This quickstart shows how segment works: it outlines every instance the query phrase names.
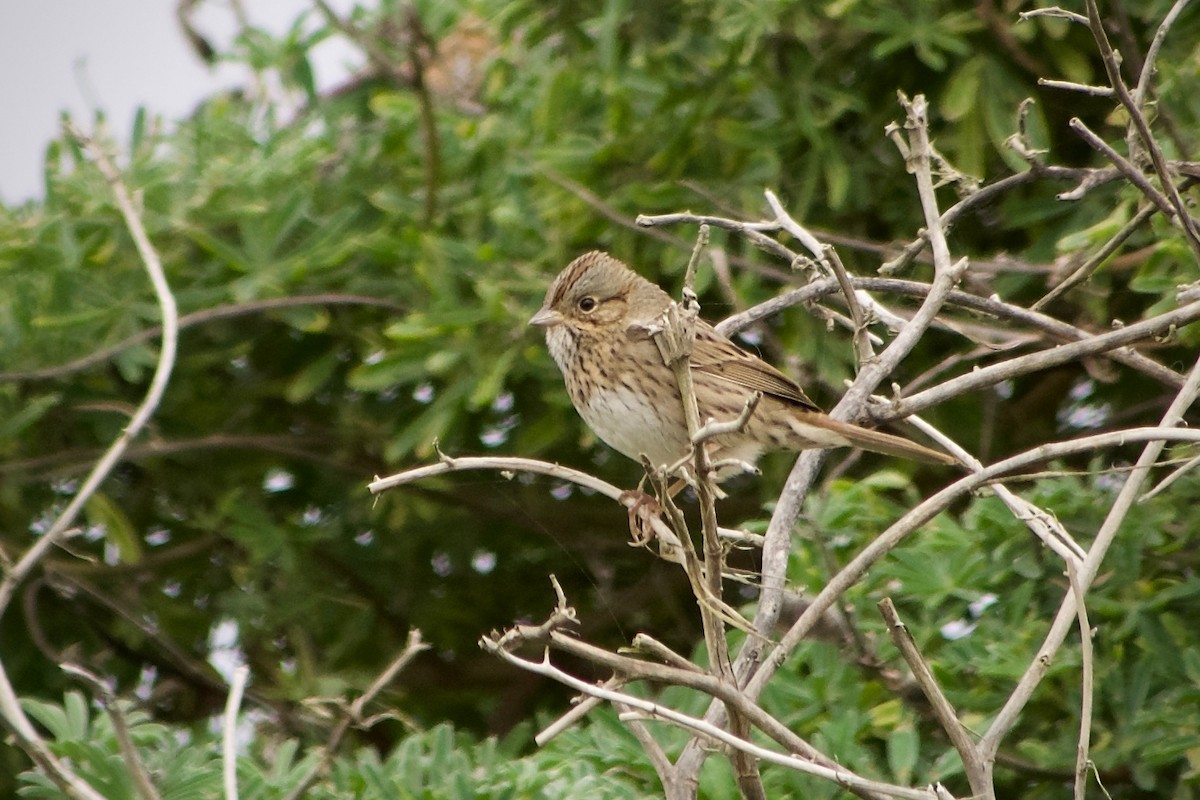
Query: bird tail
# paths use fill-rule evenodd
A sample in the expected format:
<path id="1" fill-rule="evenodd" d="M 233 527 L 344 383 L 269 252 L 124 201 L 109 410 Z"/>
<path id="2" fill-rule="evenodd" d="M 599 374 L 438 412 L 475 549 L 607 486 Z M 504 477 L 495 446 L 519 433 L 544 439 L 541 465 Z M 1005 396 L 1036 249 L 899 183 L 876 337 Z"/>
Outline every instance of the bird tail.
<path id="1" fill-rule="evenodd" d="M 961 463 L 957 459 L 950 455 L 910 441 L 899 436 L 847 423 L 829 420 L 832 424 L 830 429 L 844 438 L 849 446 L 884 454 L 926 463 L 952 465 Z"/>

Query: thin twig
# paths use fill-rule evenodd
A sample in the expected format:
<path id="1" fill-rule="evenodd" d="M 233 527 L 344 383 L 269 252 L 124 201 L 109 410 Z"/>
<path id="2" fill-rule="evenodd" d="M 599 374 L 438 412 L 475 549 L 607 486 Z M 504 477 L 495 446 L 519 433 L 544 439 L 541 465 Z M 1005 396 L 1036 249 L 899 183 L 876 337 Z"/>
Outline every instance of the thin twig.
<path id="1" fill-rule="evenodd" d="M 376 494 L 394 487 L 453 472 L 479 470 L 497 471 L 502 474 L 525 472 L 544 475 L 573 483 L 594 491 L 615 501 L 628 508 L 635 500 L 631 499 L 628 493 L 590 474 L 559 465 L 533 459 L 509 457 L 444 457 L 439 463 L 412 469 L 383 478 L 377 478 L 368 485 L 369 492 Z M 681 547 L 679 540 L 671 529 L 656 515 L 648 518 L 657 537 L 675 548 Z"/>
<path id="2" fill-rule="evenodd" d="M 641 633 L 634 635 L 632 646 L 638 651 L 650 654 L 667 664 L 680 669 L 701 672 L 701 668 L 683 656 L 677 653 L 664 644 L 647 634 Z"/>
<path id="3" fill-rule="evenodd" d="M 873 315 L 891 328 L 900 328 L 904 320 L 876 301 L 865 292 L 860 293 L 853 288 L 849 276 L 834 247 L 821 242 L 789 214 L 773 192 L 767 190 L 763 193 L 782 230 L 797 238 L 812 254 L 817 263 L 824 268 L 827 276 L 833 276 L 841 289 L 851 316 L 853 336 L 859 365 L 874 358 L 871 336 L 867 328 L 871 321 L 870 315 L 864 311 L 864 304 Z"/>
<path id="4" fill-rule="evenodd" d="M 760 402 L 763 396 L 761 391 L 754 391 L 747 399 L 742 410 L 737 417 L 731 420 L 720 421 L 710 419 L 692 435 L 692 443 L 697 446 L 712 438 L 728 434 L 744 432 Z"/>
<path id="5" fill-rule="evenodd" d="M 814 235 L 796 221 L 785 209 L 775 193 L 768 189 L 764 191 L 764 196 L 771 210 L 775 215 L 775 224 L 778 229 L 786 232 L 796 238 L 812 256 L 815 260 L 823 258 L 825 245 Z"/>
<path id="6" fill-rule="evenodd" d="M 1045 545 L 1067 564 L 1078 564 L 1086 555 L 1086 551 L 1080 546 L 1055 517 L 1027 500 L 1018 496 L 1003 484 L 994 483 L 991 488 L 999 500 Z M 982 463 L 954 441 L 920 417 L 914 415 L 906 418 L 906 422 L 914 425 L 970 469 L 977 472 L 983 469 Z"/>
<path id="7" fill-rule="evenodd" d="M 1079 578 L 1078 571 L 1073 564 L 1067 563 L 1067 573 L 1076 604 L 1081 640 L 1081 695 L 1080 730 L 1075 771 L 1074 800 L 1085 800 L 1089 756 L 1093 701 L 1093 660 L 1092 631 L 1088 618 L 1085 601 L 1086 592 Z"/>
<path id="8" fill-rule="evenodd" d="M 614 707 L 617 711 L 620 719 L 629 729 L 642 747 L 663 784 L 669 799 L 671 786 L 679 782 L 679 774 L 660 743 L 656 740 L 645 722 L 634 715 L 630 706 L 619 702 L 614 702 Z M 587 701 L 604 702 L 601 698 L 588 696 Z M 605 683 L 604 688 L 610 688 L 609 683 Z"/>
<path id="9" fill-rule="evenodd" d="M 1068 324 L 1048 315 L 1003 302 L 995 298 L 983 298 L 958 290 L 951 290 L 945 303 L 991 316 L 1009 323 L 1018 323 L 1042 332 L 1062 342 L 1082 341 L 1096 334 Z M 837 292 L 838 288 L 834 281 L 821 281 L 784 293 L 727 318 L 715 326 L 719 333 L 728 336 L 786 308 L 807 303 L 814 299 Z M 1135 351 L 1121 348 L 1101 355 L 1144 373 L 1159 382 L 1175 388 L 1182 386 L 1185 377 Z M 926 297 L 931 288 L 929 284 L 892 278 L 851 277 L 854 285 L 876 291 L 897 293 L 919 298 Z"/>
<path id="10" fill-rule="evenodd" d="M 1103 353 L 1169 332 L 1173 328 L 1179 328 L 1200 319 L 1200 302 L 1196 302 L 1152 318 L 1085 339 L 1012 359 L 976 370 L 905 398 L 886 412 L 877 416 L 881 421 L 900 417 L 923 410 L 954 396 L 998 383 L 1025 374 L 1073 362 L 1083 357 Z"/>
<path id="11" fill-rule="evenodd" d="M 723 622 L 740 623 L 742 619 L 724 603 L 722 597 L 725 550 L 719 538 L 715 503 L 718 493 L 707 449 L 703 444 L 692 446 L 693 469 L 696 480 L 695 487 L 700 507 L 704 558 L 700 576 L 695 576 L 689 558 L 687 571 L 698 601 L 711 668 L 726 681 L 735 681 Z M 701 223 L 686 271 L 680 303 L 668 306 L 660 329 L 651 335 L 665 363 L 674 373 L 684 413 L 689 441 L 694 441 L 701 428 L 698 402 L 691 365 L 691 357 L 699 308 L 694 287 L 697 264 L 703 251 L 708 246 L 710 226 Z M 735 750 L 731 758 L 739 786 L 745 796 L 752 798 L 764 796 L 757 763 L 744 752 Z M 749 735 L 749 723 L 734 710 L 729 714 L 732 733 Z M 690 539 L 681 515 L 677 515 L 677 533 L 686 550 Z M 664 495 L 664 499 L 670 507 L 670 498 Z"/>
<path id="12" fill-rule="evenodd" d="M 702 224 L 739 233 L 756 246 L 783 259 L 790 264 L 796 259 L 797 254 L 764 232 L 778 230 L 778 225 L 775 221 L 754 223 L 708 215 L 698 215 L 688 212 L 656 215 L 639 214 L 634 221 L 637 226 L 645 228 L 678 224 Z"/>
<path id="13" fill-rule="evenodd" d="M 925 98 L 919 95 L 910 101 L 902 96 L 910 139 L 908 143 L 896 141 L 916 178 L 927 225 L 926 234 L 934 256 L 935 279 L 920 308 L 879 356 L 863 366 L 856 380 L 831 413 L 835 419 L 845 419 L 855 415 L 882 381 L 913 348 L 933 321 L 965 267 L 965 262 L 951 263 L 941 217 L 934 192 Z M 820 451 L 808 451 L 801 454 L 789 477 L 769 524 L 763 554 L 763 592 L 755 622 L 757 629 L 771 629 L 778 614 L 778 603 L 790 545 L 790 532 L 800 511 L 800 504 L 812 482 L 821 459 Z M 900 139 L 893 131 L 893 139 Z"/>
<path id="14" fill-rule="evenodd" d="M 820 617 L 845 590 L 856 583 L 869 568 L 904 539 L 962 497 L 1007 475 L 1018 473 L 1037 463 L 1074 454 L 1131 444 L 1175 441 L 1200 442 L 1200 431 L 1176 427 L 1161 426 L 1127 429 L 1045 444 L 989 465 L 982 470 L 963 477 L 926 499 L 909 511 L 870 543 L 830 580 L 779 643 L 780 648 L 775 657 L 766 660 L 747 686 L 745 691 L 756 697 L 752 690 L 760 691 L 773 673 L 783 662 L 783 655 L 800 642 L 818 621 Z M 1089 558 L 1095 554 L 1094 545 Z M 1069 618 L 1074 619 L 1074 609 Z"/>
<path id="15" fill-rule="evenodd" d="M 1188 460 L 1155 486 L 1140 497 L 1138 502 L 1141 503 L 1147 502 L 1168 488 L 1175 482 L 1200 465 L 1200 456 L 1196 456 Z"/>
<path id="16" fill-rule="evenodd" d="M 175 302 L 157 254 L 149 240 L 130 195 L 113 163 L 101 147 L 72 124 L 67 122 L 67 134 L 80 141 L 109 183 L 154 288 L 163 319 L 162 346 L 156 369 L 145 397 L 128 424 L 91 471 L 76 494 L 45 532 L 8 572 L 0 586 L 0 616 L 7 609 L 14 591 L 50 548 L 56 546 L 83 507 L 107 477 L 133 439 L 141 432 L 156 410 L 169 381 L 175 361 L 178 336 L 178 314 Z"/>
<path id="17" fill-rule="evenodd" d="M 933 187 L 925 97 L 917 96 L 911 102 L 902 97 L 912 146 L 902 146 L 916 175 L 935 263 L 935 279 L 920 308 L 878 357 L 864 365 L 854 383 L 831 413 L 835 419 L 846 420 L 865 408 L 871 394 L 915 346 L 936 317 L 965 267 L 965 262 L 951 263 Z M 762 580 L 759 603 L 753 622 L 754 629 L 762 631 L 773 629 L 781 611 L 791 544 L 791 533 L 809 489 L 815 482 L 817 471 L 825 456 L 822 450 L 809 450 L 800 454 L 788 477 L 769 522 L 761 559 Z M 735 669 L 751 698 L 756 699 L 780 662 L 800 640 L 794 639 L 766 661 L 762 643 L 749 636 L 738 653 Z M 686 746 L 677 763 L 685 772 L 697 771 L 705 756 L 698 743 L 693 741 Z M 725 716 L 723 709 L 711 705 L 705 719 L 718 725 Z"/>
<path id="18" fill-rule="evenodd" d="M 1088 279 L 1100 265 L 1116 252 L 1127 239 L 1159 209 L 1154 203 L 1147 203 L 1129 220 L 1093 255 L 1043 297 L 1030 306 L 1030 310 L 1037 311 L 1044 307 L 1072 288 Z"/>
<path id="19" fill-rule="evenodd" d="M 755 758 L 819 777 L 848 788 L 862 789 L 888 796 L 918 800 L 936 798 L 934 792 L 888 784 L 863 778 L 835 767 L 826 767 L 803 758 L 770 750 L 735 736 L 722 728 L 657 703 L 580 680 L 552 665 L 547 655 L 539 662 L 521 658 L 503 649 L 494 652 L 507 662 L 536 674 L 554 679 L 576 691 L 630 707 L 652 719 L 659 718 L 731 747 Z"/>
<path id="20" fill-rule="evenodd" d="M 70 663 L 63 663 L 59 666 L 64 672 L 85 682 L 92 688 L 99 704 L 109 714 L 117 740 L 122 759 L 129 769 L 136 789 L 143 800 L 160 800 L 160 795 L 152 782 L 133 741 L 128 722 L 118 700 L 109 685 L 94 673 L 79 665 Z"/>
<path id="21" fill-rule="evenodd" d="M 942 691 L 936 679 L 890 597 L 886 597 L 877 603 L 892 640 L 909 666 L 915 680 L 930 703 L 934 715 L 954 746 L 961 759 L 970 784 L 977 793 L 986 794 L 989 780 L 974 743 L 958 717 L 957 713 Z"/>
<path id="22" fill-rule="evenodd" d="M 305 774 L 286 796 L 285 800 L 299 800 L 319 777 L 330 767 L 343 738 L 351 724 L 361 724 L 366 707 L 420 653 L 429 649 L 430 645 L 422 640 L 421 631 L 412 627 L 402 650 L 376 678 L 368 688 L 345 710 L 322 750 L 320 759 L 313 763 Z"/>
<path id="23" fill-rule="evenodd" d="M 176 305 L 157 254 L 150 242 L 136 210 L 134 203 L 117 170 L 101 147 L 72 124 L 67 122 L 67 134 L 81 143 L 109 184 L 154 288 L 163 319 L 162 346 L 155 372 L 146 396 L 126 427 L 95 465 L 76 494 L 45 532 L 7 571 L 0 585 L 0 616 L 6 611 L 16 589 L 52 547 L 57 546 L 67 534 L 81 510 L 118 462 L 131 441 L 140 433 L 154 413 L 168 384 L 175 360 L 178 333 Z M 99 796 L 93 788 L 72 772 L 66 763 L 54 756 L 30 723 L 16 698 L 3 665 L 0 661 L 0 713 L 21 742 L 23 748 L 70 796 L 91 798 Z"/>
<path id="24" fill-rule="evenodd" d="M 1148 99 L 1151 80 L 1154 74 L 1157 57 L 1160 49 L 1169 31 L 1188 4 L 1191 0 L 1177 0 L 1162 21 L 1156 31 L 1142 65 L 1136 86 L 1131 97 L 1133 103 L 1139 108 L 1144 108 Z"/>
<path id="25" fill-rule="evenodd" d="M 74 772 L 68 764 L 57 757 L 34 727 L 26 715 L 1 663 L 0 664 L 0 716 L 13 734 L 18 745 L 30 758 L 67 796 L 77 800 L 105 800 L 104 796 Z"/>
<path id="26" fill-rule="evenodd" d="M 237 775 L 237 720 L 242 698 L 250 671 L 247 665 L 239 665 L 233 673 L 222 720 L 222 748 L 223 782 L 225 800 L 238 800 Z"/>
<path id="27" fill-rule="evenodd" d="M 552 723 L 546 727 L 534 737 L 535 744 L 540 747 L 544 747 L 548 742 L 573 725 L 605 701 L 598 698 L 587 696 L 580 696 L 574 699 L 571 708 Z M 618 688 L 625 682 L 616 678 L 610 678 L 604 685 L 608 688 Z"/>
<path id="28" fill-rule="evenodd" d="M 1064 19 L 1078 24 L 1087 25 L 1087 17 L 1076 12 L 1071 11 L 1055 6 L 1056 7 L 1041 8 L 1020 12 L 1018 16 L 1021 21 L 1026 21 L 1040 17 Z"/>
<path id="29" fill-rule="evenodd" d="M 1120 57 L 1111 47 L 1095 0 L 1085 0 L 1089 28 L 1098 47 L 1111 84 L 1121 104 L 1129 114 L 1131 130 L 1136 131 L 1137 139 L 1130 135 L 1129 140 L 1132 144 L 1140 138 L 1140 144 L 1149 155 L 1156 174 L 1169 199 L 1169 204 L 1195 256 L 1200 260 L 1200 227 L 1190 214 L 1184 201 L 1174 183 L 1174 176 L 1139 104 L 1130 93 L 1120 71 Z M 1169 15 L 1182 10 L 1173 7 Z M 1137 154 L 1131 149 L 1130 155 L 1136 160 Z"/>
<path id="30" fill-rule="evenodd" d="M 425 188 L 423 224 L 427 229 L 434 224 L 438 209 L 438 197 L 441 186 L 441 144 L 432 94 L 425 80 L 426 61 L 421 51 L 421 44 L 430 41 L 422 20 L 415 6 L 411 5 L 407 7 L 407 20 L 412 34 L 407 53 L 411 67 L 411 83 L 418 102 L 420 125 L 425 150 L 423 163 Z"/>
<path id="31" fill-rule="evenodd" d="M 618 225 L 636 230 L 647 236 L 681 249 L 692 246 L 693 242 L 685 238 L 659 230 L 655 227 L 656 223 L 644 224 L 631 218 L 606 202 L 593 191 L 553 170 L 535 165 L 533 167 L 538 173 L 563 189 L 574 195 L 611 222 Z M 786 281 L 789 277 L 788 273 L 754 259 L 735 255 L 729 258 L 735 264 L 750 272 L 778 281 Z"/>
<path id="32" fill-rule="evenodd" d="M 178 317 L 179 332 L 204 323 L 254 314 L 277 309 L 319 305 L 359 305 L 383 308 L 395 311 L 404 310 L 400 304 L 384 298 L 368 296 L 329 293 L 323 294 L 273 298 L 243 303 L 235 303 L 200 310 Z M 59 365 L 25 370 L 0 372 L 0 382 L 44 380 L 66 376 L 107 361 L 128 348 L 153 340 L 161 335 L 162 327 L 157 325 L 142 330 L 114 344 Z"/>
<path id="33" fill-rule="evenodd" d="M 1183 221 L 1169 199 L 1152 184 L 1141 171 L 1089 128 L 1081 119 L 1074 117 L 1067 124 L 1086 142 L 1112 162 L 1124 177 L 1137 188 L 1175 224 L 1182 225 Z"/>
<path id="34" fill-rule="evenodd" d="M 616 653 L 582 641 L 572 633 L 561 629 L 573 624 L 574 609 L 555 608 L 547 621 L 539 625 L 517 625 L 502 634 L 484 637 L 480 645 L 489 652 L 501 648 L 511 651 L 528 644 L 546 644 L 575 658 L 587 661 L 610 671 L 628 682 L 643 681 L 688 688 L 714 697 L 726 707 L 733 708 L 786 750 L 816 763 L 831 767 L 837 766 L 836 762 L 823 754 L 744 695 L 738 688 L 714 673 L 691 664 L 683 667 L 657 663 Z"/>
<path id="35" fill-rule="evenodd" d="M 1159 429 L 1163 435 L 1141 439 L 1137 432 L 1153 429 L 1133 429 L 1117 432 L 1131 442 L 1144 441 L 1148 443 L 1122 486 L 1078 571 L 1079 582 L 1085 591 L 1095 578 L 1103 558 L 1146 481 L 1166 442 L 1185 439 L 1180 435 L 1188 431 L 1176 428 L 1200 391 L 1200 360 L 1191 370 L 1185 383 L 1164 415 Z M 1003 739 L 1016 723 L 1022 710 L 1029 701 L 1076 619 L 1075 592 L 1068 591 L 1040 649 L 979 743 L 980 750 L 986 758 L 994 757 Z M 1086 437 L 1083 442 L 1097 437 Z"/>
<path id="36" fill-rule="evenodd" d="M 1109 86 L 1082 84 L 1075 82 L 1053 79 L 1039 78 L 1037 83 L 1048 88 L 1075 92 L 1098 97 L 1112 97 L 1114 93 L 1113 89 Z"/>
<path id="37" fill-rule="evenodd" d="M 858 365 L 865 364 L 875 357 L 868 326 L 871 320 L 863 311 L 844 265 L 832 245 L 825 245 L 825 259 L 830 266 L 847 301 L 854 327 L 852 339 L 855 347 Z"/>

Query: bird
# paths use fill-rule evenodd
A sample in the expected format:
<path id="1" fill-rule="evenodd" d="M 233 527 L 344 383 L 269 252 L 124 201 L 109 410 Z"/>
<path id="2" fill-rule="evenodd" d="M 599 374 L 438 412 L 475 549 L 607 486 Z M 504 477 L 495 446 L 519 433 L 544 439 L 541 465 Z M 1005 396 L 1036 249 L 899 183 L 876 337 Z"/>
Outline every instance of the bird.
<path id="1" fill-rule="evenodd" d="M 576 258 L 554 278 L 539 309 L 528 323 L 544 330 L 547 346 L 563 377 L 569 397 L 582 419 L 603 442 L 630 459 L 648 458 L 655 468 L 684 464 L 692 446 L 676 376 L 652 338 L 673 301 L 665 291 L 607 253 L 593 250 Z M 901 437 L 831 418 L 814 403 L 796 382 L 758 356 L 742 349 L 702 319 L 696 319 L 690 365 L 700 422 L 737 420 L 753 396 L 762 395 L 741 430 L 716 436 L 706 443 L 712 460 L 753 465 L 764 451 L 851 447 L 929 463 L 956 464 L 955 458 Z"/>

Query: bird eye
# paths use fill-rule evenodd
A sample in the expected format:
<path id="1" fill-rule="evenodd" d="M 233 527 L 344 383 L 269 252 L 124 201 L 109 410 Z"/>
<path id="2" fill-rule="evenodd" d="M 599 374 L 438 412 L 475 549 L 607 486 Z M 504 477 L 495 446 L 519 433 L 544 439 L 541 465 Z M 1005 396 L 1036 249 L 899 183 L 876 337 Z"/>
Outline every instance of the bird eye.
<path id="1" fill-rule="evenodd" d="M 578 308 L 585 313 L 589 312 L 595 309 L 597 305 L 596 299 L 590 296 L 585 296 L 578 301 Z"/>

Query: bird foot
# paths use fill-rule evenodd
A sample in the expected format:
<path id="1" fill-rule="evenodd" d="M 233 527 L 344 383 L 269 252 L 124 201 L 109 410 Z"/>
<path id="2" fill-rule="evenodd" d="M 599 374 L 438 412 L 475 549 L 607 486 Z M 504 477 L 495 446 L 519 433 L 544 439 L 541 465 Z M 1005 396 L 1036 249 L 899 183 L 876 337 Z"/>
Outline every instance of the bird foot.
<path id="1" fill-rule="evenodd" d="M 631 537 L 630 546 L 640 547 L 648 545 L 654 538 L 652 520 L 662 515 L 662 508 L 658 501 L 652 496 L 639 490 L 628 490 L 621 493 L 619 500 L 627 509 Z"/>

